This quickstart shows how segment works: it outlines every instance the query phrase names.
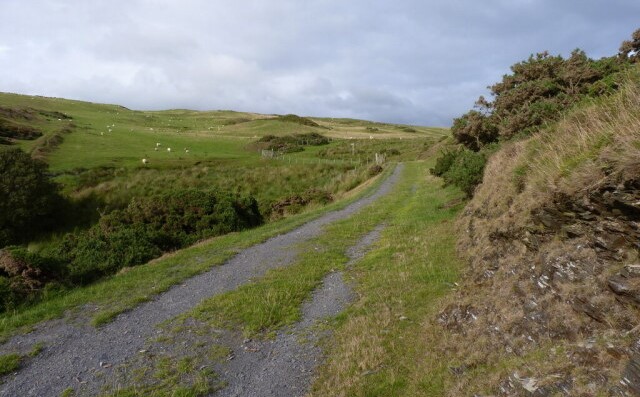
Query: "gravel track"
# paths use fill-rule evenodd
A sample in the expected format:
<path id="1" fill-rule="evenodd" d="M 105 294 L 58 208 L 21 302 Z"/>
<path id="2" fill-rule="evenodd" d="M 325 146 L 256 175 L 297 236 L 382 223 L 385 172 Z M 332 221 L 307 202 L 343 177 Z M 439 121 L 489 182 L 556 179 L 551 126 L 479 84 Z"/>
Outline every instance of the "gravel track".
<path id="1" fill-rule="evenodd" d="M 332 272 L 325 277 L 321 287 L 315 290 L 310 300 L 302 306 L 302 320 L 293 326 L 278 332 L 274 340 L 262 341 L 242 340 L 238 334 L 226 345 L 233 348 L 234 358 L 226 364 L 218 367 L 217 371 L 228 385 L 214 396 L 218 397 L 266 397 L 270 396 L 283 397 L 297 397 L 305 394 L 312 379 L 314 370 L 321 361 L 322 353 L 317 341 L 329 334 L 313 327 L 319 322 L 335 316 L 345 309 L 353 297 L 350 285 L 344 281 L 342 272 Z M 349 259 L 348 266 L 360 259 L 365 253 L 368 247 L 378 239 L 384 225 L 380 225 L 347 251 Z"/>
<path id="2" fill-rule="evenodd" d="M 171 288 L 154 299 L 118 316 L 110 323 L 97 329 L 85 324 L 72 324 L 59 319 L 41 324 L 31 333 L 14 337 L 0 348 L 0 353 L 15 351 L 24 351 L 39 342 L 44 342 L 46 346 L 42 352 L 17 373 L 6 376 L 0 390 L 0 396 L 59 396 L 61 392 L 70 387 L 86 386 L 108 377 L 114 367 L 122 363 L 144 346 L 145 341 L 158 332 L 155 326 L 190 309 L 203 300 L 215 295 L 232 290 L 264 274 L 267 270 L 291 264 L 296 260 L 296 245 L 322 234 L 324 225 L 348 217 L 390 191 L 399 178 L 404 165 L 399 164 L 392 173 L 380 186 L 376 192 L 353 203 L 341 210 L 330 212 L 291 231 L 244 250 L 225 263 Z"/>

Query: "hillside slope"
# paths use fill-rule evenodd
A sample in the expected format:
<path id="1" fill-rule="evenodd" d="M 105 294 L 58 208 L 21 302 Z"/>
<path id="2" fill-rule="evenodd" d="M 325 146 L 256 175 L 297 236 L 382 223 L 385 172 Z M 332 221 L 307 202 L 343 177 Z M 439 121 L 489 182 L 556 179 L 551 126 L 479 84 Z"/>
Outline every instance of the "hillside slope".
<path id="1" fill-rule="evenodd" d="M 443 339 L 443 348 L 453 358 L 448 395 L 522 395 L 549 396 L 638 395 L 640 391 L 640 178 L 640 72 L 635 68 L 619 92 L 611 97 L 595 101 L 572 112 L 561 121 L 531 138 L 507 144 L 489 159 L 481 184 L 459 220 L 459 251 L 470 263 L 463 282 L 436 320 L 450 337 Z"/>

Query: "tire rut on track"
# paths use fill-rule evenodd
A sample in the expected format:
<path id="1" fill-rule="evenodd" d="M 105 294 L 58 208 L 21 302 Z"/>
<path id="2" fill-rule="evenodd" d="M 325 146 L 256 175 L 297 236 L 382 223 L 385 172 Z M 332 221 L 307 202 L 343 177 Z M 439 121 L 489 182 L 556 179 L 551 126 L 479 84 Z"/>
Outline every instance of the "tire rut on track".
<path id="1" fill-rule="evenodd" d="M 312 379 L 313 372 L 322 359 L 322 352 L 317 343 L 321 338 L 329 336 L 328 332 L 313 327 L 321 320 L 333 317 L 343 311 L 353 298 L 353 294 L 350 285 L 344 281 L 342 272 L 331 272 L 323 279 L 322 286 L 315 290 L 310 300 L 303 305 L 301 322 L 278 332 L 273 340 L 261 341 L 242 340 L 241 335 L 235 335 L 226 343 L 234 351 L 234 358 L 224 365 L 218 366 L 217 370 L 228 385 L 214 396 L 224 397 L 266 397 L 270 396 L 285 397 L 302 396 L 307 390 Z M 362 257 L 370 245 L 377 241 L 384 226 L 380 225 L 361 239 L 358 243 L 347 251 L 348 259 L 347 268 Z"/>
<path id="2" fill-rule="evenodd" d="M 373 194 L 360 199 L 341 210 L 330 212 L 293 230 L 246 249 L 222 265 L 189 279 L 159 295 L 152 300 L 118 316 L 110 323 L 98 329 L 85 324 L 70 324 L 62 320 L 47 322 L 35 327 L 31 333 L 14 337 L 0 348 L 0 354 L 23 349 L 43 341 L 46 346 L 41 353 L 17 373 L 6 376 L 0 390 L 0 396 L 58 396 L 67 388 L 82 385 L 89 387 L 110 376 L 113 367 L 121 364 L 143 347 L 146 340 L 156 334 L 157 330 L 155 326 L 190 309 L 206 298 L 232 290 L 264 274 L 267 270 L 288 265 L 294 262 L 297 256 L 295 248 L 298 244 L 320 235 L 327 224 L 348 217 L 389 192 L 398 180 L 404 166 L 400 163 L 392 173 Z"/>

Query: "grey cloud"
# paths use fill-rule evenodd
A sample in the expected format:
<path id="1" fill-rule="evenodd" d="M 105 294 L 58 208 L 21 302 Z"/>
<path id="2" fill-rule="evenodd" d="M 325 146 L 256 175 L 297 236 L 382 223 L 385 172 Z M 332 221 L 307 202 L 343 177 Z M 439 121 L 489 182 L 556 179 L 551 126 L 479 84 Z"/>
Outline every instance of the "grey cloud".
<path id="1" fill-rule="evenodd" d="M 449 126 L 451 119 L 470 108 L 478 95 L 487 94 L 486 87 L 508 72 L 508 66 L 542 49 L 566 55 L 576 47 L 584 48 L 591 57 L 615 54 L 618 46 L 637 26 L 640 4 L 634 0 L 566 0 L 493 0 L 482 2 L 466 0 L 343 1 L 335 0 L 220 1 L 188 0 L 177 2 L 165 0 L 34 1 L 6 0 L 0 3 L 0 14 L 6 17 L 0 29 L 0 90 L 118 103 L 131 108 L 154 109 L 185 107 L 197 109 L 223 108 L 271 113 L 292 113 L 334 117 L 361 117 L 375 120 Z"/>

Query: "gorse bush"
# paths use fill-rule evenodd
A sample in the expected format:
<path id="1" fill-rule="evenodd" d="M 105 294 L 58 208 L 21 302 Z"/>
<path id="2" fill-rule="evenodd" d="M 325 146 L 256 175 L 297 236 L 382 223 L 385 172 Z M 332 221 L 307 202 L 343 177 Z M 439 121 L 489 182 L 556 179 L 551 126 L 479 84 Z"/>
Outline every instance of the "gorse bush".
<path id="1" fill-rule="evenodd" d="M 305 145 L 314 146 L 318 146 L 328 144 L 330 139 L 318 133 L 312 132 L 313 133 L 301 134 L 295 134 L 283 136 L 266 135 L 257 141 L 260 147 L 264 149 L 276 151 L 282 153 L 289 153 L 303 151 Z"/>
<path id="2" fill-rule="evenodd" d="M 86 232 L 67 235 L 56 253 L 68 263 L 69 277 L 73 283 L 83 284 L 116 272 L 120 269 L 145 263 L 165 252 L 181 248 L 203 239 L 259 225 L 263 221 L 256 200 L 251 197 L 238 197 L 227 194 L 191 190 L 165 193 L 161 195 L 134 199 L 125 210 L 116 210 L 102 217 L 98 223 Z"/>
<path id="3" fill-rule="evenodd" d="M 481 96 L 476 102 L 476 107 L 460 117 L 453 120 L 451 130 L 456 141 L 467 149 L 466 151 L 444 153 L 438 161 L 431 173 L 445 178 L 445 182 L 458 185 L 470 196 L 474 187 L 481 182 L 482 171 L 488 152 L 475 156 L 467 151 L 479 152 L 488 145 L 530 135 L 551 123 L 556 121 L 574 106 L 588 98 L 593 98 L 612 93 L 619 89 L 619 83 L 625 71 L 638 59 L 637 52 L 640 47 L 640 29 L 633 33 L 631 41 L 624 41 L 617 55 L 596 60 L 588 58 L 584 52 L 576 48 L 567 59 L 560 56 L 552 56 L 547 52 L 539 53 L 511 66 L 511 74 L 504 75 L 501 81 L 489 87 L 494 100 L 488 100 Z"/>
<path id="4" fill-rule="evenodd" d="M 443 151 L 437 159 L 434 167 L 430 169 L 430 173 L 435 176 L 442 177 L 451 167 L 455 161 L 461 149 L 455 150 L 447 150 Z"/>
<path id="5" fill-rule="evenodd" d="M 484 167 L 486 163 L 488 155 L 488 151 L 475 152 L 467 149 L 459 149 L 445 152 L 438 158 L 434 167 L 430 171 L 433 175 L 442 177 L 446 185 L 454 185 L 460 188 L 468 197 L 472 196 L 476 186 L 482 182 Z"/>
<path id="6" fill-rule="evenodd" d="M 527 135 L 536 131 L 547 123 L 557 120 L 563 113 L 577 103 L 588 97 L 595 97 L 615 91 L 618 87 L 616 76 L 630 65 L 628 61 L 615 56 L 598 60 L 589 59 L 583 51 L 575 50 L 567 60 L 560 56 L 552 56 L 545 52 L 530 56 L 527 60 L 514 64 L 511 68 L 512 74 L 505 75 L 501 81 L 490 87 L 493 101 L 481 97 L 477 100 L 475 109 L 454 120 L 452 128 L 453 134 L 457 141 L 472 150 L 477 151 L 485 145 L 500 140 L 506 140 L 518 135 Z"/>
<path id="7" fill-rule="evenodd" d="M 64 264 L 55 258 L 48 258 L 29 252 L 24 247 L 11 246 L 0 250 L 0 311 L 13 308 L 46 291 L 48 285 L 59 285 L 63 283 L 66 276 L 66 270 Z"/>
<path id="8" fill-rule="evenodd" d="M 64 205 L 64 199 L 60 196 L 58 185 L 51 181 L 47 173 L 47 164 L 33 159 L 19 148 L 0 151 L 0 248 L 7 245 L 26 241 L 33 237 L 38 231 L 42 231 L 55 225 L 57 212 Z"/>
<path id="9" fill-rule="evenodd" d="M 108 230 L 103 230 L 98 227 L 94 227 L 85 232 L 77 234 L 70 234 L 66 236 L 57 253 L 62 258 L 68 263 L 69 281 L 74 284 L 85 284 L 115 273 L 122 268 L 139 265 L 161 255 L 163 251 L 153 242 L 155 235 L 141 227 L 124 227 Z"/>
<path id="10" fill-rule="evenodd" d="M 45 255 L 29 252 L 25 248 L 13 246 L 0 250 L 0 312 L 32 301 L 56 288 L 87 284 L 116 273 L 123 268 L 140 265 L 169 251 L 182 248 L 203 239 L 259 225 L 263 222 L 256 200 L 252 197 L 193 190 L 184 190 L 135 199 L 124 209 L 114 211 L 100 218 L 97 224 L 87 230 L 66 234 L 62 241 Z"/>

